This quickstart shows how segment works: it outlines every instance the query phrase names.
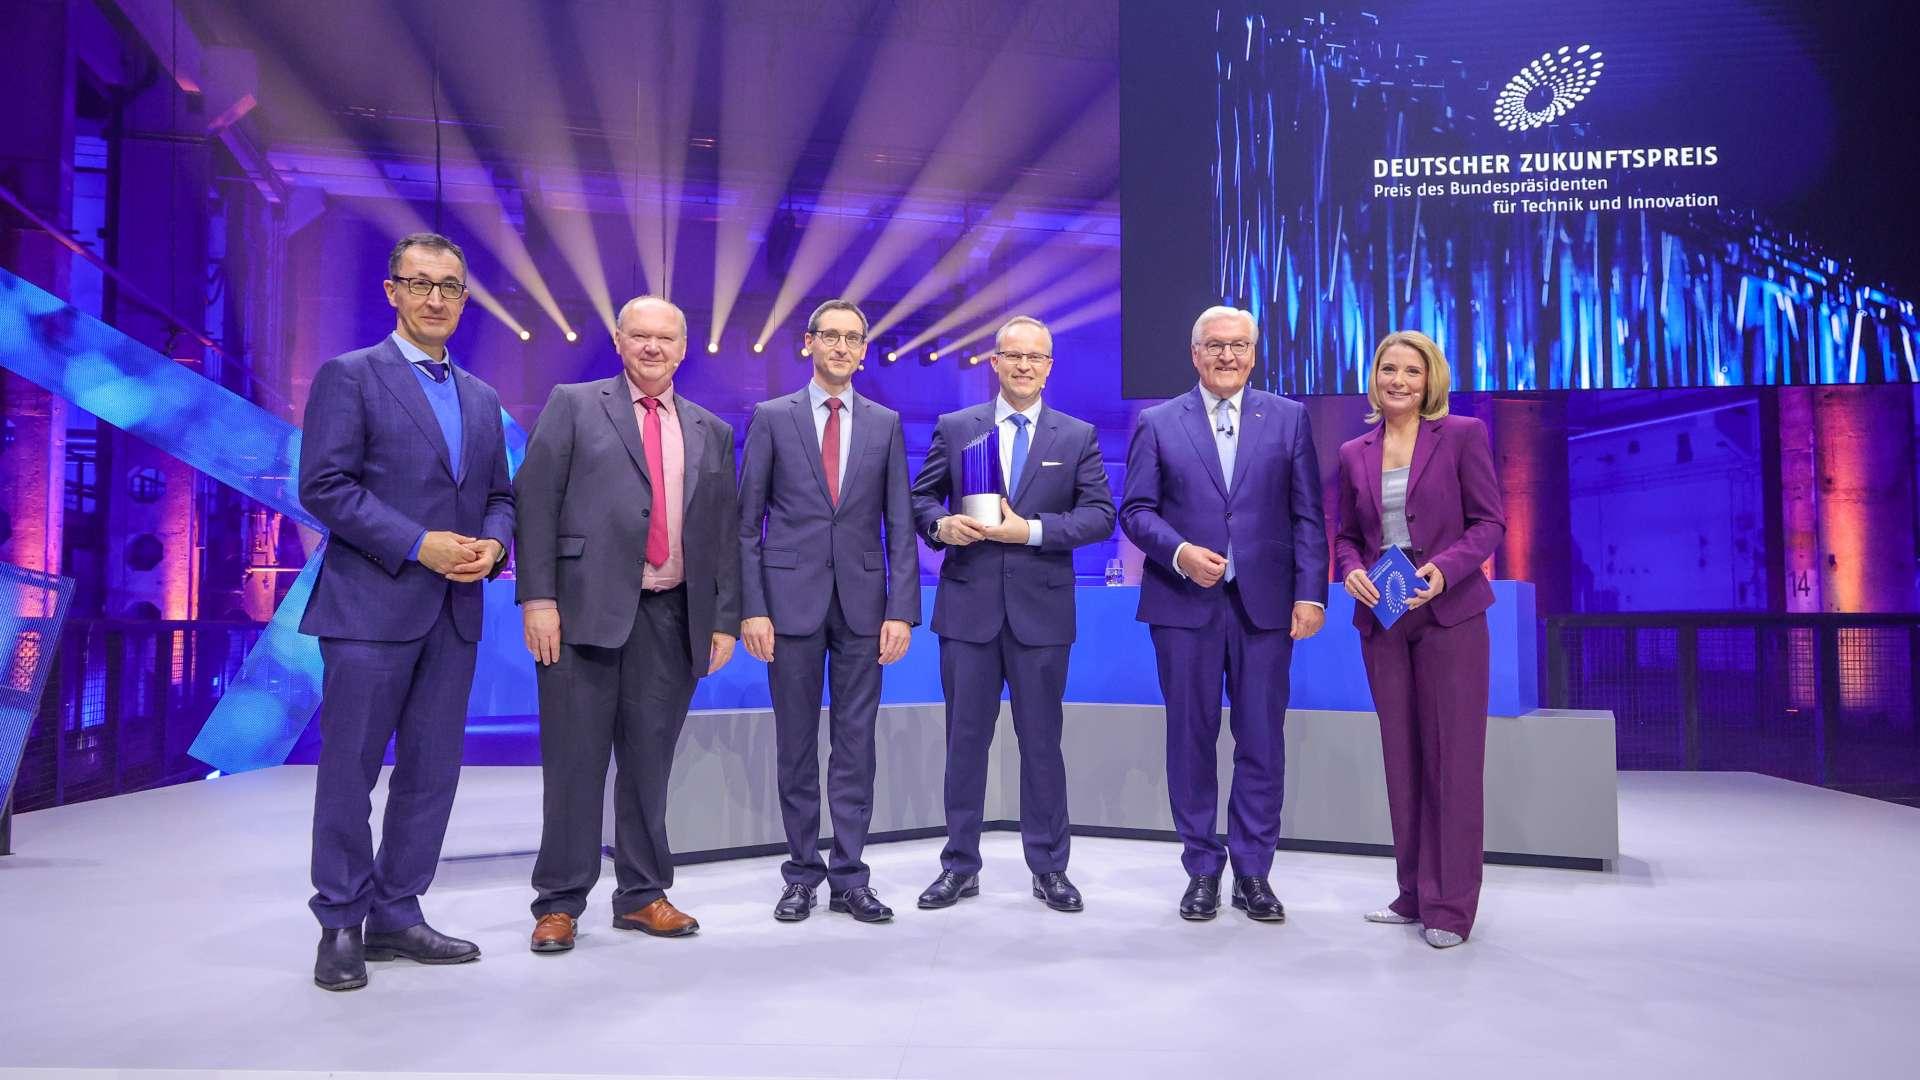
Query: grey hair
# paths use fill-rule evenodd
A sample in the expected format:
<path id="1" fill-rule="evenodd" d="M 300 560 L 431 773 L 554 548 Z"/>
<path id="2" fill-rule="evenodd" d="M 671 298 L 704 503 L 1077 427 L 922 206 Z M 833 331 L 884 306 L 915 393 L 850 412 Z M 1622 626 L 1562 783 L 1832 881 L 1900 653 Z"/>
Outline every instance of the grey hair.
<path id="1" fill-rule="evenodd" d="M 996 353 L 1003 345 L 1005 336 L 1011 329 L 1021 326 L 1031 326 L 1046 334 L 1051 349 L 1052 337 L 1050 329 L 1041 321 L 1035 317 L 1024 315 L 1017 315 L 1010 318 L 997 329 L 994 340 Z"/>
<path id="2" fill-rule="evenodd" d="M 415 232 L 402 237 L 390 252 L 389 261 L 389 277 L 397 275 L 404 254 L 409 248 L 417 247 L 448 252 L 458 259 L 465 275 L 467 265 L 463 250 L 456 242 L 441 234 L 432 232 Z"/>
<path id="3" fill-rule="evenodd" d="M 685 313 L 679 306 L 662 297 L 649 294 L 645 294 L 631 299 L 621 306 L 615 321 L 616 328 L 622 323 L 627 312 L 635 307 L 649 302 L 663 304 L 672 310 L 679 319 L 682 340 L 688 340 L 688 325 Z"/>
<path id="4" fill-rule="evenodd" d="M 1250 340 L 1258 341 L 1258 329 L 1256 320 L 1250 311 L 1230 306 L 1220 305 L 1211 307 L 1202 312 L 1193 325 L 1190 344 L 1197 345 L 1201 340 L 1203 327 L 1209 322 L 1219 319 L 1231 317 L 1243 319 L 1247 323 L 1250 333 Z"/>

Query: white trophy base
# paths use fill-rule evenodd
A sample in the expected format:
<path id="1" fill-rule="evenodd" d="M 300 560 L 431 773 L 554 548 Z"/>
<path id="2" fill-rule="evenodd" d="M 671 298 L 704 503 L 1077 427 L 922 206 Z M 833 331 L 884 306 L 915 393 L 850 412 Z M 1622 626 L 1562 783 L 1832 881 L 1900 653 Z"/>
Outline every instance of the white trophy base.
<path id="1" fill-rule="evenodd" d="M 960 512 L 984 525 L 993 526 L 1002 523 L 1001 496 L 997 494 L 964 495 L 960 501 Z"/>

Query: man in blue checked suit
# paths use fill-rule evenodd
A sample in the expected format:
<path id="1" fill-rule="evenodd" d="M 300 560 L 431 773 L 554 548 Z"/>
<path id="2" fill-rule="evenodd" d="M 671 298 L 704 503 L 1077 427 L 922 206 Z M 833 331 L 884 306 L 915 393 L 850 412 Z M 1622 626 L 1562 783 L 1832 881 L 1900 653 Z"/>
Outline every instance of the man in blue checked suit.
<path id="1" fill-rule="evenodd" d="M 1129 446 L 1121 528 L 1146 556 L 1137 619 L 1150 625 L 1167 715 L 1166 765 L 1172 814 L 1190 882 L 1177 910 L 1184 919 L 1203 922 L 1217 915 L 1222 871 L 1230 862 L 1234 875 L 1231 904 L 1258 922 L 1282 923 L 1285 910 L 1267 880 L 1280 830 L 1284 773 L 1284 732 L 1292 643 L 1316 634 L 1324 622 L 1329 557 L 1318 468 L 1306 410 L 1296 402 L 1249 387 L 1257 332 L 1252 314 L 1226 306 L 1204 311 L 1193 326 L 1189 350 L 1200 381 L 1194 390 L 1141 412 Z M 1230 701 L 1234 754 L 1225 846 L 1217 840 L 1217 751 L 1223 686 Z"/>
<path id="2" fill-rule="evenodd" d="M 311 908 L 323 929 L 313 978 L 325 990 L 352 990 L 367 984 L 365 961 L 403 957 L 434 965 L 478 959 L 476 945 L 438 933 L 426 922 L 418 899 L 433 879 L 460 771 L 465 720 L 483 617 L 482 581 L 500 572 L 513 534 L 514 514 L 498 395 L 486 383 L 453 365 L 446 344 L 458 323 L 466 295 L 464 253 L 439 234 L 419 233 L 402 238 L 391 253 L 384 292 L 397 314 L 395 332 L 379 344 L 334 358 L 316 372 L 307 401 L 299 463 L 301 504 L 330 531 L 300 631 L 319 637 L 324 667 L 313 831 Z M 391 738 L 395 754 L 379 850 L 373 850 L 369 803 Z"/>
<path id="3" fill-rule="evenodd" d="M 865 923 L 889 922 L 893 913 L 874 891 L 862 854 L 872 813 L 876 763 L 875 733 L 884 667 L 903 657 L 920 612 L 918 563 L 902 427 L 898 413 L 854 392 L 850 382 L 867 348 L 865 315 L 849 300 L 824 301 L 810 316 L 805 341 L 814 369 L 805 389 L 756 405 L 746 436 L 739 495 L 742 643 L 750 654 L 766 662 L 775 717 L 778 783 L 789 854 L 774 918 L 789 923 L 809 917 L 820 882 L 829 884 L 829 908 Z M 827 802 L 834 832 L 829 860 L 818 852 L 821 793 L 818 747 L 823 680 L 831 696 Z"/>
<path id="4" fill-rule="evenodd" d="M 1068 878 L 1069 828 L 1065 771 L 1060 746 L 1068 659 L 1076 634 L 1073 550 L 1111 537 L 1116 514 L 1094 427 L 1042 404 L 1041 395 L 1054 361 L 1051 334 L 1042 322 L 1020 315 L 1000 327 L 991 359 L 1000 389 L 993 401 L 941 416 L 913 490 L 916 522 L 933 547 L 945 550 L 932 625 L 940 640 L 947 727 L 945 806 L 948 836 L 940 874 L 918 899 L 921 908 L 944 908 L 979 892 L 979 847 L 989 757 L 1003 684 L 1008 688 L 1021 762 L 1021 832 L 1034 895 L 1056 911 L 1082 911 L 1082 896 Z M 989 526 L 961 513 L 960 450 L 990 432 L 996 435 L 1004 497 L 1001 523 Z"/>

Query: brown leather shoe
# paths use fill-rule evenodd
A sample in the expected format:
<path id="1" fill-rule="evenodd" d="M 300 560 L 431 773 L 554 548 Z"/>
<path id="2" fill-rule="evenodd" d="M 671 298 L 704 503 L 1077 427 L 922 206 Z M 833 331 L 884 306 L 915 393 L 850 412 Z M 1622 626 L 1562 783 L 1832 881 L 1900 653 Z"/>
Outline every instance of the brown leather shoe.
<path id="1" fill-rule="evenodd" d="M 658 937 L 677 937 L 690 936 L 700 929 L 697 920 L 678 910 L 663 896 L 637 911 L 615 915 L 613 925 L 616 929 L 636 930 Z"/>
<path id="2" fill-rule="evenodd" d="M 577 921 L 573 916 L 560 912 L 550 912 L 538 918 L 531 937 L 530 950 L 537 953 L 553 953 L 569 951 L 574 947 Z"/>

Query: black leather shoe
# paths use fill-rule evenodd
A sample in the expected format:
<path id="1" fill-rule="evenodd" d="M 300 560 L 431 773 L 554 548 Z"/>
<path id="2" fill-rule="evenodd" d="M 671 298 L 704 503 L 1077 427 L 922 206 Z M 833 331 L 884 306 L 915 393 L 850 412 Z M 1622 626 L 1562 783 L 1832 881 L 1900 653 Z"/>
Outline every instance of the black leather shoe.
<path id="1" fill-rule="evenodd" d="M 871 887 L 859 886 L 841 893 L 830 893 L 829 911 L 851 914 L 856 921 L 866 923 L 880 923 L 890 921 L 894 912 L 882 902 Z"/>
<path id="2" fill-rule="evenodd" d="M 786 885 L 774 909 L 774 916 L 778 921 L 795 922 L 807 919 L 816 904 L 816 896 L 814 887 L 802 884 L 794 883 Z"/>
<path id="3" fill-rule="evenodd" d="M 953 906 L 961 899 L 978 895 L 980 891 L 978 875 L 963 875 L 954 871 L 943 870 L 918 898 L 917 905 L 923 909 L 939 909 Z"/>
<path id="4" fill-rule="evenodd" d="M 1189 885 L 1180 902 L 1179 913 L 1182 918 L 1189 921 L 1204 921 L 1213 919 L 1218 915 L 1220 875 L 1198 875 L 1190 877 Z"/>
<path id="5" fill-rule="evenodd" d="M 361 926 L 339 929 L 323 929 L 319 942 L 314 972 L 314 983 L 321 988 L 330 991 L 348 991 L 365 987 L 368 982 Z"/>
<path id="6" fill-rule="evenodd" d="M 1272 890 L 1266 878 L 1253 876 L 1245 877 L 1236 876 L 1230 904 L 1235 908 L 1245 911 L 1249 918 L 1257 921 L 1278 923 L 1285 921 L 1284 907 Z"/>
<path id="7" fill-rule="evenodd" d="M 442 934 L 422 922 L 401 931 L 365 934 L 365 958 L 369 961 L 387 961 L 403 958 L 422 964 L 435 965 L 459 964 L 480 959 L 480 950 L 474 943 Z"/>
<path id="8" fill-rule="evenodd" d="M 1081 912 L 1084 906 L 1082 896 L 1064 872 L 1050 872 L 1033 876 L 1033 896 L 1044 901 L 1051 910 L 1066 912 Z"/>

